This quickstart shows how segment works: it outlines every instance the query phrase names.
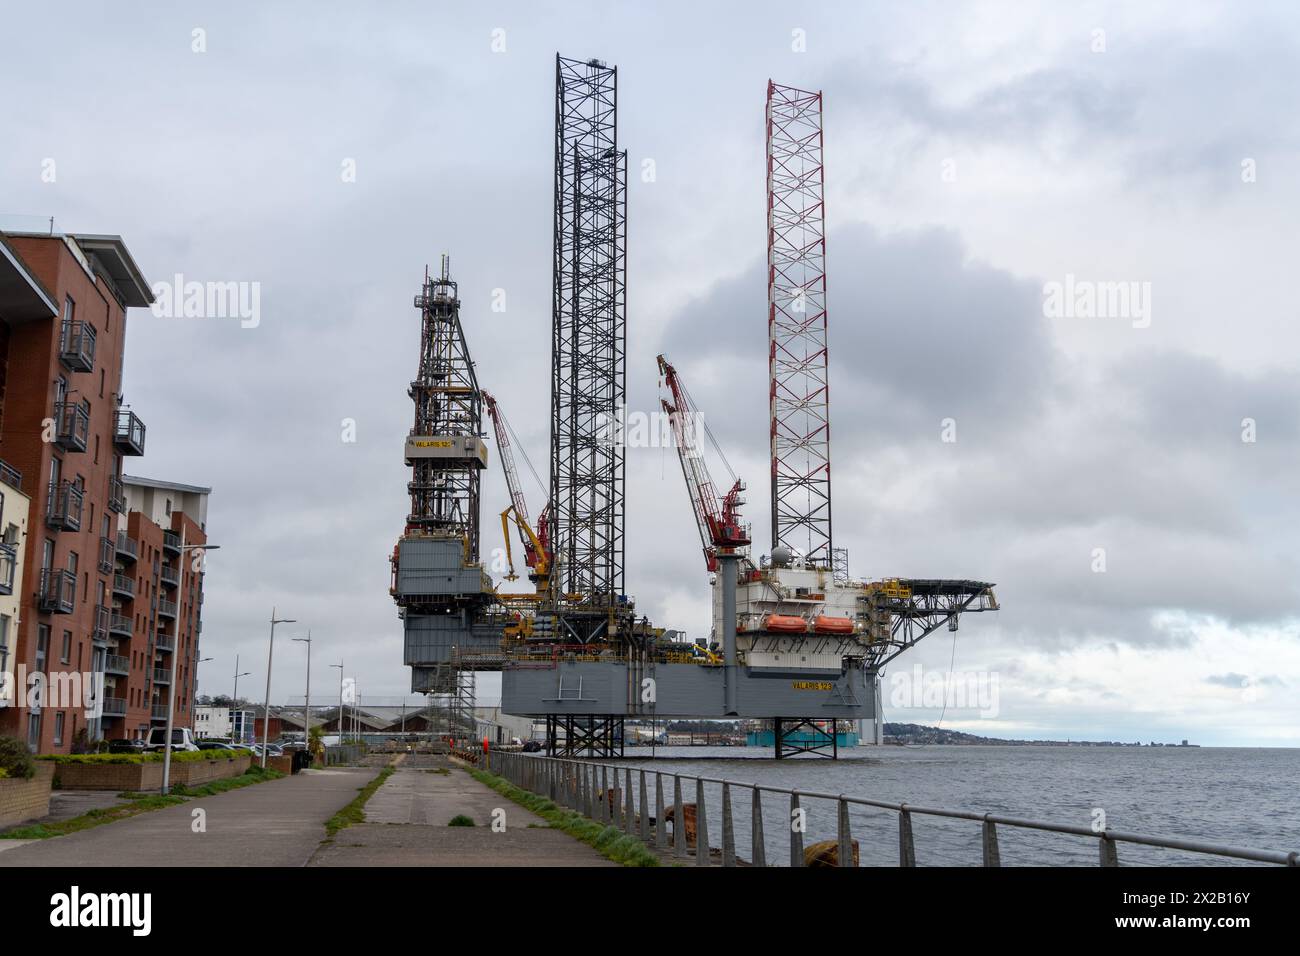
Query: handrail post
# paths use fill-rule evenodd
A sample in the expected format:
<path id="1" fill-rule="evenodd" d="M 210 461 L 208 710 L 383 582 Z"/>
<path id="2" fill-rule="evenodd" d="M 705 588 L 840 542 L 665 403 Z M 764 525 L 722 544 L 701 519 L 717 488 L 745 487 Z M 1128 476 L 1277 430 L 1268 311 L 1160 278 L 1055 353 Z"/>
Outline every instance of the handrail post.
<path id="1" fill-rule="evenodd" d="M 904 867 L 912 867 L 916 866 L 911 814 L 906 808 L 906 804 L 903 804 L 899 812 L 899 866 Z"/>
<path id="2" fill-rule="evenodd" d="M 639 837 L 644 843 L 649 843 L 649 817 L 647 784 L 646 775 L 644 769 L 639 769 L 639 801 L 640 805 L 639 824 Z"/>
<path id="3" fill-rule="evenodd" d="M 837 829 L 838 841 L 838 867 L 851 867 L 856 865 L 852 857 L 852 842 L 848 804 L 841 793 L 838 803 L 838 825 Z"/>
<path id="4" fill-rule="evenodd" d="M 599 776 L 599 809 L 597 819 L 603 823 L 608 823 L 610 815 L 609 811 L 608 784 L 608 772 L 605 766 L 601 764 Z"/>
<path id="5" fill-rule="evenodd" d="M 798 790 L 792 790 L 790 796 L 790 815 L 788 821 L 790 832 L 790 855 L 791 867 L 801 867 L 805 866 L 803 844 L 803 823 L 805 818 L 801 811 Z"/>
<path id="6" fill-rule="evenodd" d="M 1118 867 L 1119 865 L 1117 854 L 1117 849 L 1115 841 L 1107 836 L 1104 830 L 1100 833 L 1099 848 L 1099 865 L 1103 867 Z"/>
<path id="7" fill-rule="evenodd" d="M 668 848 L 662 773 L 656 770 L 655 775 L 656 803 L 655 824 L 655 839 L 656 847 L 662 850 Z"/>
<path id="8" fill-rule="evenodd" d="M 725 782 L 722 785 L 722 867 L 735 867 L 735 853 L 734 822 L 732 812 L 730 788 L 730 784 Z"/>
<path id="9" fill-rule="evenodd" d="M 684 831 L 683 807 L 680 776 L 674 773 L 674 803 L 673 842 L 674 856 L 679 859 L 684 859 L 686 855 L 686 839 Z"/>
<path id="10" fill-rule="evenodd" d="M 982 826 L 983 863 L 984 867 L 1000 867 L 1000 854 L 996 826 L 993 821 L 986 818 Z"/>
<path id="11" fill-rule="evenodd" d="M 751 844 L 752 866 L 757 867 L 766 867 L 761 791 L 758 786 L 754 786 L 752 790 L 751 825 Z"/>
<path id="12" fill-rule="evenodd" d="M 711 862 L 710 857 L 707 824 L 705 792 L 702 779 L 696 777 L 696 811 L 697 827 L 696 864 L 702 866 L 708 866 Z"/>
<path id="13" fill-rule="evenodd" d="M 625 772 L 624 804 L 624 829 L 627 834 L 634 835 L 637 831 L 637 825 L 634 801 L 631 769 L 627 768 Z"/>

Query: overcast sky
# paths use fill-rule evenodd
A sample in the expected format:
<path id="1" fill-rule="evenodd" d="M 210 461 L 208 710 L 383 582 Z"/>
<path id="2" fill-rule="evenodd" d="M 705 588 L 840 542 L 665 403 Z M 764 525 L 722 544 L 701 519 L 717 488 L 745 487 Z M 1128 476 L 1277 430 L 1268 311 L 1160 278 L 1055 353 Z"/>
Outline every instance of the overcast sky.
<path id="1" fill-rule="evenodd" d="M 619 67 L 620 139 L 634 174 L 629 200 L 629 399 L 632 410 L 657 409 L 656 352 L 676 363 L 749 490 L 756 541 L 768 539 L 763 111 L 766 80 L 824 91 L 835 535 L 857 575 L 963 576 L 996 582 L 1004 609 L 941 632 L 895 663 L 885 685 L 914 666 L 998 676 L 997 716 L 949 708 L 943 725 L 993 735 L 1300 746 L 1300 623 L 1295 546 L 1300 539 L 1300 318 L 1294 286 L 1300 158 L 1300 17 L 1289 4 L 542 4 L 34 4 L 7 10 L 1 48 L 0 226 L 54 217 L 59 230 L 121 234 L 148 278 L 259 283 L 260 320 L 160 318 L 138 309 L 129 322 L 124 393 L 149 428 L 147 457 L 127 462 L 129 473 L 211 486 L 209 569 L 199 693 L 230 693 L 236 653 L 260 699 L 272 605 L 313 631 L 315 696 L 333 693 L 341 659 L 366 700 L 408 689 L 387 560 L 408 508 L 402 451 L 420 330 L 412 302 L 426 264 L 449 252 L 481 385 L 495 392 L 540 471 L 547 455 L 554 54 L 601 58 Z M 688 501 L 671 448 L 630 452 L 627 587 L 654 622 L 706 636 L 708 591 Z M 1048 315 L 1044 289 L 1072 282 L 1133 282 L 1150 293 L 1142 316 Z M 302 695 L 303 646 L 278 641 L 272 698 Z M 494 517 L 508 501 L 494 450 L 484 484 L 484 552 L 501 545 Z M 934 723 L 940 710 L 889 702 L 887 719 Z"/>

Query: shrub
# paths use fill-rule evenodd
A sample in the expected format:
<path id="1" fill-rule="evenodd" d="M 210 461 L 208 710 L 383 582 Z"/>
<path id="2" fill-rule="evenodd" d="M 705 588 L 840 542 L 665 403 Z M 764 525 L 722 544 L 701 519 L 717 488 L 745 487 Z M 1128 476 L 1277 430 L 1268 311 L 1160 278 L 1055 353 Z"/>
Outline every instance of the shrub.
<path id="1" fill-rule="evenodd" d="M 23 742 L 16 737 L 0 736 L 0 771 L 3 771 L 5 776 L 12 778 L 29 779 L 35 774 L 35 764 L 31 754 Z"/>
<path id="2" fill-rule="evenodd" d="M 476 826 L 475 822 L 468 816 L 462 814 L 454 816 L 448 823 L 448 827 L 472 827 Z"/>

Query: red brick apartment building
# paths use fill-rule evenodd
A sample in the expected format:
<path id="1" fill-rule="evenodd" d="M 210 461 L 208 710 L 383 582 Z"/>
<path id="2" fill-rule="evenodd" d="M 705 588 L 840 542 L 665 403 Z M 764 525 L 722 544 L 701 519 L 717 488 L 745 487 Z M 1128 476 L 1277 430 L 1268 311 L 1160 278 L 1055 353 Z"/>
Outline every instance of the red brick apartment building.
<path id="1" fill-rule="evenodd" d="M 101 718 L 76 703 L 46 697 L 42 706 L 27 706 L 25 687 L 16 687 L 20 700 L 0 709 L 0 733 L 20 737 L 36 752 L 67 752 L 82 729 L 90 739 L 143 736 L 150 726 L 165 724 L 172 655 L 178 649 L 176 727 L 190 723 L 203 577 L 188 546 L 203 544 L 207 489 L 124 477 L 123 460 L 144 454 L 145 425 L 121 398 L 126 309 L 150 305 L 153 293 L 119 236 L 8 233 L 0 236 L 0 471 L 31 499 L 17 590 L 20 617 L 3 665 L 9 673 L 104 673 L 105 688 Z"/>

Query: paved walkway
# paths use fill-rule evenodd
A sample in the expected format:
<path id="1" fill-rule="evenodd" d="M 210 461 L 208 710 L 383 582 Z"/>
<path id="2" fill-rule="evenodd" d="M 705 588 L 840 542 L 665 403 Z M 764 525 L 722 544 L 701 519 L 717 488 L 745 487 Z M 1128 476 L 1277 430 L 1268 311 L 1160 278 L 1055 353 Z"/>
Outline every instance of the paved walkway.
<path id="1" fill-rule="evenodd" d="M 558 830 L 551 830 L 544 820 L 473 779 L 468 773 L 439 758 L 442 768 L 422 769 L 404 766 L 388 778 L 365 806 L 366 823 L 339 831 L 332 843 L 322 845 L 308 865 L 315 866 L 617 866 L 589 846 Z M 449 820 L 458 815 L 469 816 L 475 827 L 448 827 Z M 505 831 L 493 830 L 494 810 L 504 812 Z"/>
<path id="2" fill-rule="evenodd" d="M 62 837 L 34 841 L 0 840 L 0 867 L 49 866 L 302 866 L 308 861 L 326 835 L 323 823 L 357 796 L 357 792 L 378 774 L 376 769 L 331 769 L 310 771 L 157 810 Z M 206 811 L 206 832 L 193 832 L 194 810 Z"/>

